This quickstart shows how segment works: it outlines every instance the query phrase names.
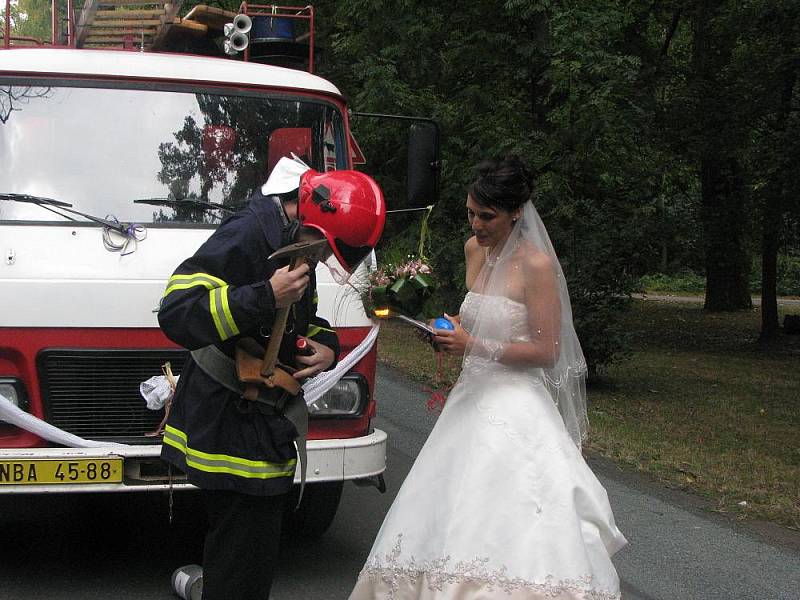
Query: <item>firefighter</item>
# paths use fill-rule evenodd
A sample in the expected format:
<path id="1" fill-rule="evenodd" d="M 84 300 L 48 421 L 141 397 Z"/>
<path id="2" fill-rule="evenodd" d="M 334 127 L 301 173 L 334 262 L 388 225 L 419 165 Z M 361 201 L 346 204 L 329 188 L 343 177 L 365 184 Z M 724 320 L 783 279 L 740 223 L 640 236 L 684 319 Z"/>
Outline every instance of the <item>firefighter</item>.
<path id="1" fill-rule="evenodd" d="M 161 457 L 188 475 L 188 480 L 200 489 L 207 507 L 208 525 L 204 543 L 202 587 L 204 600 L 243 600 L 268 598 L 277 557 L 281 527 L 297 464 L 295 440 L 301 426 L 288 415 L 288 404 L 300 404 L 307 419 L 304 400 L 265 389 L 256 402 L 244 398 L 235 376 L 234 360 L 237 344 L 255 341 L 265 348 L 278 308 L 291 307 L 278 361 L 299 370 L 292 375 L 299 381 L 334 367 L 340 349 L 335 331 L 316 312 L 317 301 L 314 268 L 306 264 L 294 269 L 267 259 L 277 249 L 300 240 L 325 239 L 339 266 L 334 274 L 339 281 L 347 277 L 377 244 L 386 218 L 382 192 L 370 177 L 355 171 L 319 172 L 306 170 L 290 194 L 270 195 L 269 182 L 251 197 L 248 207 L 226 219 L 194 255 L 183 262 L 169 279 L 158 315 L 160 326 L 170 339 L 192 351 L 181 373 L 165 429 Z M 305 335 L 314 351 L 310 356 L 296 356 L 296 335 Z"/>

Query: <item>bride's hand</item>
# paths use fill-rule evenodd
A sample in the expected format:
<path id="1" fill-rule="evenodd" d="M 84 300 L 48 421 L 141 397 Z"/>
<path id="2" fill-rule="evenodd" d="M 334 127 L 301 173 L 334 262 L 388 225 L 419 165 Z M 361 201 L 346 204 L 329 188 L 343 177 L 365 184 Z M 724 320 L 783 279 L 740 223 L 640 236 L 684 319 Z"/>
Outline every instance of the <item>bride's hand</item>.
<path id="1" fill-rule="evenodd" d="M 470 335 L 461 325 L 459 320 L 444 313 L 444 317 L 453 325 L 454 330 L 436 329 L 436 334 L 433 339 L 434 344 L 438 347 L 439 351 L 446 352 L 450 354 L 461 356 L 465 353 L 471 339 Z"/>

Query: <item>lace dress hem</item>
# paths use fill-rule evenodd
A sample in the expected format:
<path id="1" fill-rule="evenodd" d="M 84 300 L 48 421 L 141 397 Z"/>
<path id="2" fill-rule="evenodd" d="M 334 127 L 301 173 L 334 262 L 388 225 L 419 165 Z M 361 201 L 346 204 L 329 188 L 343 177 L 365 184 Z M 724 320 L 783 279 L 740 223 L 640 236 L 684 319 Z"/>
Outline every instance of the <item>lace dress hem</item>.
<path id="1" fill-rule="evenodd" d="M 419 571 L 376 569 L 362 572 L 350 598 L 354 600 L 375 600 L 379 599 L 394 600 L 483 600 L 490 598 L 509 600 L 622 600 L 619 593 L 593 589 L 585 582 L 592 577 L 576 580 L 559 580 L 549 577 L 540 583 L 511 578 L 501 572 L 488 575 L 487 579 L 475 575 L 443 572 L 430 573 Z"/>
<path id="2" fill-rule="evenodd" d="M 618 592 L 597 589 L 593 588 L 593 576 L 587 575 L 574 579 L 558 579 L 550 574 L 540 581 L 532 581 L 510 575 L 505 566 L 496 569 L 488 568 L 489 558 L 475 558 L 471 560 L 453 562 L 449 556 L 432 560 L 422 561 L 401 559 L 402 534 L 399 534 L 391 552 L 385 556 L 385 562 L 376 556 L 362 569 L 350 600 L 361 600 L 383 598 L 390 600 L 445 600 L 449 599 L 470 600 L 500 597 L 509 600 L 621 600 Z"/>

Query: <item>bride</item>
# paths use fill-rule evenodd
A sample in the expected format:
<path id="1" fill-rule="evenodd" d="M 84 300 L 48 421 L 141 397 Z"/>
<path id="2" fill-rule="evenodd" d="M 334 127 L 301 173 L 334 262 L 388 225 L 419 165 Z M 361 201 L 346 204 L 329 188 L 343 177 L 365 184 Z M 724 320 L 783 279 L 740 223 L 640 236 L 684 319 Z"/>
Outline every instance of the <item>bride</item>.
<path id="1" fill-rule="evenodd" d="M 571 309 L 564 276 L 541 219 L 531 203 L 532 176 L 516 156 L 481 164 L 466 200 L 467 216 L 474 235 L 465 244 L 467 294 L 458 317 L 450 317 L 454 331 L 439 330 L 435 341 L 444 352 L 464 356 L 461 374 L 436 424 L 387 515 L 349 600 L 388 599 L 457 600 L 510 599 L 620 599 L 618 575 L 609 557 L 628 543 L 616 526 L 606 492 L 586 464 L 579 449 L 587 430 L 585 387 L 586 364 L 573 327 Z"/>

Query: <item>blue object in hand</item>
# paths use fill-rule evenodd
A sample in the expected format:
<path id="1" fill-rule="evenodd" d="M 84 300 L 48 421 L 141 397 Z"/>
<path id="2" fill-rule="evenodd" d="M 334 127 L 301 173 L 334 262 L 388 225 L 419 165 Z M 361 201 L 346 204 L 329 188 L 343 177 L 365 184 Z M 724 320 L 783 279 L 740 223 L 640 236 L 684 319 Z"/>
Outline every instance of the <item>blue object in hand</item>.
<path id="1" fill-rule="evenodd" d="M 454 330 L 454 327 L 451 322 L 444 317 L 440 316 L 434 320 L 433 327 L 436 329 L 450 330 Z"/>

